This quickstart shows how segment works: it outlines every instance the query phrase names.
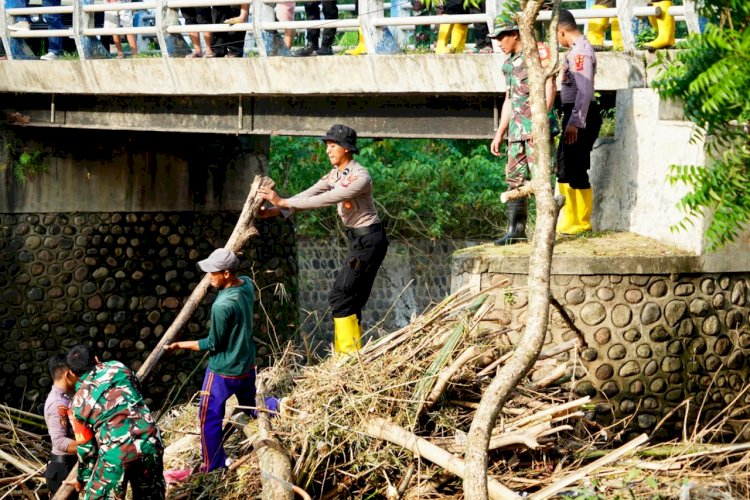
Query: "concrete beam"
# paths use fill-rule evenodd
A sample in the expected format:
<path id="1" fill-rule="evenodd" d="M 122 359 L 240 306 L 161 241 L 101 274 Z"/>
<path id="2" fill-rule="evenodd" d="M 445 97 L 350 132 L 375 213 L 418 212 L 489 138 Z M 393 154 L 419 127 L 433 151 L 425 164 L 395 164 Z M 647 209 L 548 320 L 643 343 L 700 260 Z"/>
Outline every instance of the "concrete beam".
<path id="1" fill-rule="evenodd" d="M 199 133 L 271 135 L 321 135 L 335 122 L 344 122 L 355 128 L 362 137 L 492 138 L 500 100 L 492 95 L 332 96 L 255 97 L 250 96 L 99 96 L 22 94 L 0 96 L 0 109 L 21 114 L 29 119 L 28 127 L 43 127 L 81 129 L 156 131 Z"/>
<path id="2" fill-rule="evenodd" d="M 505 56 L 501 54 L 424 55 L 402 54 L 386 56 L 289 58 L 279 57 L 198 60 L 154 57 L 117 60 L 3 61 L 0 65 L 0 92 L 56 94 L 204 96 L 249 95 L 257 96 L 282 95 L 344 95 L 377 94 L 394 95 L 417 94 L 495 94 L 504 92 L 505 88 L 500 69 Z M 597 90 L 604 91 L 645 87 L 647 82 L 645 56 L 641 53 L 630 55 L 618 52 L 598 53 Z"/>

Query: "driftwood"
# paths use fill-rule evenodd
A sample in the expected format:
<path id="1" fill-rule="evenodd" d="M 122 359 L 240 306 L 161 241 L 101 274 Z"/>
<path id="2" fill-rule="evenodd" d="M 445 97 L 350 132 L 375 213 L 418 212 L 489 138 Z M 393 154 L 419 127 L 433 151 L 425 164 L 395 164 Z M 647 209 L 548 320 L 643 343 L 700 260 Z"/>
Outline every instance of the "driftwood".
<path id="1" fill-rule="evenodd" d="M 376 417 L 368 421 L 365 431 L 369 436 L 387 441 L 402 447 L 412 452 L 415 456 L 426 459 L 440 466 L 449 472 L 464 479 L 466 473 L 464 461 L 441 448 L 423 439 L 380 417 Z M 490 497 L 494 499 L 520 499 L 519 495 L 492 478 L 487 478 L 487 481 Z"/>
<path id="2" fill-rule="evenodd" d="M 167 330 L 138 371 L 136 375 L 142 382 L 148 377 L 153 369 L 158 363 L 164 353 L 164 346 L 172 342 L 187 323 L 189 319 L 198 307 L 207 293 L 210 282 L 210 275 L 206 274 L 195 288 L 172 324 Z M 251 186 L 249 194 L 245 202 L 237 223 L 225 246 L 228 249 L 234 252 L 241 250 L 247 241 L 259 233 L 254 225 L 256 214 L 263 202 L 261 198 L 255 196 L 261 187 L 273 187 L 274 183 L 270 178 L 262 176 L 256 176 Z M 53 500 L 63 500 L 74 492 L 74 487 L 64 483 L 55 495 Z M 67 481 L 74 481 L 77 476 L 77 464 L 67 477 Z"/>

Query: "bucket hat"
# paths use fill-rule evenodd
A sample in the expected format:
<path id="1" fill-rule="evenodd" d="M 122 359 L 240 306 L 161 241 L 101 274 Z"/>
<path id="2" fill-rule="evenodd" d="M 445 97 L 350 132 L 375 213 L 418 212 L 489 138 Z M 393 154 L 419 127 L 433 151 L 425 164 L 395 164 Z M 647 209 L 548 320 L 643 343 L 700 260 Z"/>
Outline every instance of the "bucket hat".
<path id="1" fill-rule="evenodd" d="M 334 124 L 321 139 L 323 141 L 331 141 L 352 152 L 353 153 L 357 153 L 358 149 L 356 145 L 357 135 L 355 130 L 343 124 Z"/>

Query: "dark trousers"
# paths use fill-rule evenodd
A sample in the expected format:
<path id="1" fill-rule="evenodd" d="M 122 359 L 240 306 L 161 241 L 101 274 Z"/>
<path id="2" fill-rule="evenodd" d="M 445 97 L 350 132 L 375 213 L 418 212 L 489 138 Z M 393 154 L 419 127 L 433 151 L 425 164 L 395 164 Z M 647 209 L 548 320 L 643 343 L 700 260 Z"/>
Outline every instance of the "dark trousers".
<path id="1" fill-rule="evenodd" d="M 322 11 L 326 20 L 331 20 L 338 19 L 338 8 L 335 1 L 328 1 L 324 2 L 306 2 L 304 6 L 307 20 L 321 20 L 321 14 L 320 3 L 323 5 Z M 308 44 L 316 48 L 319 48 L 319 43 L 320 29 L 307 29 L 306 36 Z M 323 33 L 322 47 L 331 47 L 336 33 L 336 28 L 324 28 Z"/>
<path id="2" fill-rule="evenodd" d="M 130 487 L 134 500 L 164 500 L 166 492 L 166 486 L 163 474 L 163 457 L 161 452 L 156 455 L 141 456 L 135 460 L 125 464 L 125 481 Z"/>
<path id="3" fill-rule="evenodd" d="M 216 57 L 222 57 L 228 54 L 238 57 L 242 57 L 246 32 L 242 31 L 235 31 L 231 32 L 217 32 L 213 33 L 212 44 L 212 49 Z M 221 24 L 226 20 L 239 15 L 241 10 L 237 7 L 231 6 L 218 6 L 211 7 L 212 19 L 212 24 Z"/>
<path id="4" fill-rule="evenodd" d="M 329 301 L 333 317 L 341 318 L 356 314 L 361 322 L 361 313 L 370 295 L 374 280 L 387 252 L 388 242 L 384 229 L 366 235 L 349 237 L 348 252 L 343 265 L 337 275 L 332 289 L 329 296 Z"/>
<path id="5" fill-rule="evenodd" d="M 52 498 L 77 462 L 76 455 L 57 455 L 51 457 L 44 474 L 45 481 L 49 492 L 49 497 Z M 78 498 L 78 494 L 72 494 L 67 498 Z"/>
<path id="6" fill-rule="evenodd" d="M 563 122 L 562 126 L 563 134 L 560 139 L 557 155 L 557 172 L 558 182 L 569 184 L 572 189 L 590 189 L 590 185 L 588 173 L 590 166 L 590 156 L 594 143 L 598 137 L 602 122 L 598 104 L 592 101 L 587 112 L 586 129 L 579 129 L 577 141 L 571 144 L 566 144 L 564 138 L 564 131 L 571 117 L 574 103 L 562 104 L 563 116 Z"/>

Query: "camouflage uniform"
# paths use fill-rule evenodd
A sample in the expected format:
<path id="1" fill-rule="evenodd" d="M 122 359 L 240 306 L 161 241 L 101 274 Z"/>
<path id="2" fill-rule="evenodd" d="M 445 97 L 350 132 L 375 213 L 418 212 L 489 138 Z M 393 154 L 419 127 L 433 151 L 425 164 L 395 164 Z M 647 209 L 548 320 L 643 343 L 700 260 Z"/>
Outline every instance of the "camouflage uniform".
<path id="1" fill-rule="evenodd" d="M 506 86 L 511 105 L 511 115 L 508 130 L 508 160 L 506 166 L 506 179 L 509 189 L 515 189 L 525 184 L 536 164 L 536 149 L 533 143 L 531 132 L 532 124 L 529 94 L 528 74 L 521 50 L 510 55 L 503 65 L 502 70 L 506 80 Z M 548 114 L 550 125 L 550 132 L 552 136 L 559 134 L 559 128 L 553 110 Z M 543 67 L 549 64 L 549 50 L 541 43 L 539 47 L 540 56 Z"/>
<path id="2" fill-rule="evenodd" d="M 138 389 L 137 379 L 132 371 L 116 360 L 99 364 L 81 377 L 81 383 L 72 401 L 69 415 L 78 444 L 78 480 L 84 487 L 85 499 L 125 498 L 127 484 L 131 485 L 134 498 L 163 499 L 165 494 L 162 457 L 163 445 L 158 428 Z"/>

